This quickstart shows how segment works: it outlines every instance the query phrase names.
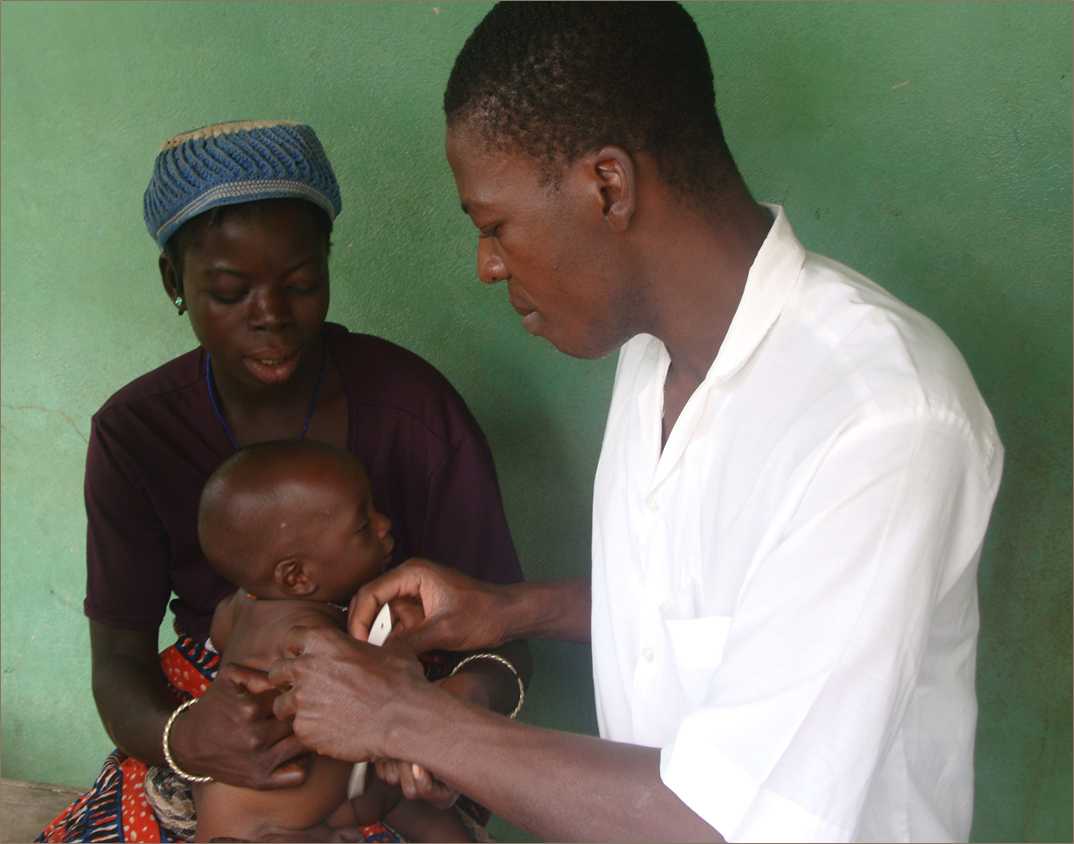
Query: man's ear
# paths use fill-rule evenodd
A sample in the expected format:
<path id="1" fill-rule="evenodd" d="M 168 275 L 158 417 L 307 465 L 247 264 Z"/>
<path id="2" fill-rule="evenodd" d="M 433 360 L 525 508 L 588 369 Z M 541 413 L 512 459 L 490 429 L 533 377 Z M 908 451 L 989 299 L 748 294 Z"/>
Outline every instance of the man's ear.
<path id="1" fill-rule="evenodd" d="M 296 597 L 305 597 L 316 591 L 317 585 L 313 580 L 304 561 L 299 558 L 291 557 L 277 563 L 274 570 L 274 580 L 276 584 L 285 594 Z"/>
<path id="2" fill-rule="evenodd" d="M 604 219 L 613 230 L 619 232 L 625 231 L 630 225 L 636 208 L 637 196 L 636 170 L 633 158 L 627 150 L 617 146 L 607 146 L 598 151 L 591 159 L 593 173 L 602 198 L 602 208 Z"/>

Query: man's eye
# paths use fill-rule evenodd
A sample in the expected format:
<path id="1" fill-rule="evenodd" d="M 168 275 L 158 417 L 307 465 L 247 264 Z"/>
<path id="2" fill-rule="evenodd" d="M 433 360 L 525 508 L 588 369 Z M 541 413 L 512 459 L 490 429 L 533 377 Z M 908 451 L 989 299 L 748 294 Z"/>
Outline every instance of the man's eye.
<path id="1" fill-rule="evenodd" d="M 500 230 L 500 226 L 498 223 L 497 225 L 489 226 L 483 228 L 479 228 L 479 238 L 495 238 L 499 236 Z"/>
<path id="2" fill-rule="evenodd" d="M 370 526 L 370 522 L 366 522 L 356 529 L 355 533 L 362 533 L 368 530 Z"/>

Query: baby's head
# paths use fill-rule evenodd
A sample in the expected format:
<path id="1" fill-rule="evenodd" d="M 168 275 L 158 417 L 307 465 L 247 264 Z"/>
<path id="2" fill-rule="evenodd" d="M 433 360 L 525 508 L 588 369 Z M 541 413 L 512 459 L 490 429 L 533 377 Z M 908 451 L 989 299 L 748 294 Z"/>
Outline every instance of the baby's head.
<path id="1" fill-rule="evenodd" d="M 225 461 L 207 481 L 199 502 L 198 537 L 205 556 L 219 574 L 258 598 L 297 598 L 345 604 L 361 585 L 377 576 L 387 567 L 394 544 L 389 519 L 374 508 L 369 482 L 361 463 L 351 454 L 312 440 L 268 442 L 244 448 Z"/>

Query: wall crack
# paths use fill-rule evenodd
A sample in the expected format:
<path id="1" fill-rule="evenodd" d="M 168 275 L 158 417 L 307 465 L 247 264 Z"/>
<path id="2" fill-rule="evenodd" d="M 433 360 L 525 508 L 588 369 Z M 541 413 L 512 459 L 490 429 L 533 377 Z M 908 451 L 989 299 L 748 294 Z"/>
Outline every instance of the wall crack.
<path id="1" fill-rule="evenodd" d="M 39 405 L 29 404 L 24 405 L 2 404 L 0 407 L 5 410 L 22 411 L 28 411 L 49 414 L 54 414 L 60 416 L 79 437 L 84 443 L 88 444 L 88 436 L 81 431 L 73 418 L 62 410 Z"/>

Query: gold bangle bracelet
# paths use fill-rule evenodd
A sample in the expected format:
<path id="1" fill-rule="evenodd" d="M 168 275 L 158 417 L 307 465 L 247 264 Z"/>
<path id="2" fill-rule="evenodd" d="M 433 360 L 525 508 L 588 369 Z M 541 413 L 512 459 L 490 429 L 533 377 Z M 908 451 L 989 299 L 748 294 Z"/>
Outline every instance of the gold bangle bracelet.
<path id="1" fill-rule="evenodd" d="M 518 685 L 519 698 L 514 710 L 507 716 L 511 719 L 515 719 L 522 708 L 525 698 L 525 688 L 521 676 L 513 664 L 505 658 L 497 654 L 489 652 L 482 652 L 467 656 L 458 663 L 451 672 L 449 676 L 454 676 L 462 668 L 469 663 L 481 659 L 486 659 L 494 661 L 506 667 L 514 676 Z"/>
<path id="2" fill-rule="evenodd" d="M 197 776 L 189 774 L 178 766 L 171 755 L 169 744 L 170 731 L 177 717 L 185 710 L 197 702 L 197 698 L 192 698 L 175 709 L 166 722 L 162 735 L 162 742 L 163 754 L 168 765 L 173 772 L 182 779 L 192 783 L 208 783 L 213 781 L 212 776 Z"/>

